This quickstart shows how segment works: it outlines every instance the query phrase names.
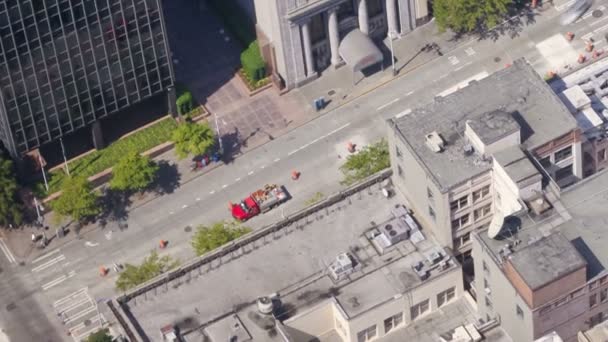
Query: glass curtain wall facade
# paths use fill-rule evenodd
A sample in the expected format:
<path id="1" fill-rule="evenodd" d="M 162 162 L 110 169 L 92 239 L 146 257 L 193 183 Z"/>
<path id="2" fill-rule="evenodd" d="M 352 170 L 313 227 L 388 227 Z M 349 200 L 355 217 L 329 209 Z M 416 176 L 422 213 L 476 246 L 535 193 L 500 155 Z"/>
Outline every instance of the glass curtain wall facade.
<path id="1" fill-rule="evenodd" d="M 13 156 L 18 157 L 31 150 L 93 123 L 97 120 L 164 91 L 173 84 L 174 79 L 160 0 L 0 0 L 0 138 Z"/>

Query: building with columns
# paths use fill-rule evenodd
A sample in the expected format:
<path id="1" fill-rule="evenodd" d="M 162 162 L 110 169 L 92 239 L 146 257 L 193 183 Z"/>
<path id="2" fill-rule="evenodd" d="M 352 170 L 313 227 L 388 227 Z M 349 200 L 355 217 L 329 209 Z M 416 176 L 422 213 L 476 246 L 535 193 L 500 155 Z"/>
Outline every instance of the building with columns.
<path id="1" fill-rule="evenodd" d="M 267 63 L 274 82 L 282 88 L 292 89 L 316 78 L 324 70 L 330 67 L 337 67 L 345 64 L 338 51 L 344 37 L 353 30 L 359 30 L 373 41 L 381 41 L 391 32 L 393 38 L 406 34 L 430 19 L 427 0 L 254 0 L 257 35 L 263 55 Z"/>

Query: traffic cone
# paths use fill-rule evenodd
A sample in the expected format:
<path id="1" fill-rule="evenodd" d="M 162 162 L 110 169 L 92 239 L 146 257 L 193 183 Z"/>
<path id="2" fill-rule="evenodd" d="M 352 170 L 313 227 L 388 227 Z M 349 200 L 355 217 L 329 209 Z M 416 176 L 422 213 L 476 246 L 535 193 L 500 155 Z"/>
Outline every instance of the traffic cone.
<path id="1" fill-rule="evenodd" d="M 585 49 L 587 52 L 591 52 L 592 51 L 594 46 L 593 45 L 591 42 L 587 42 Z"/>
<path id="2" fill-rule="evenodd" d="M 108 271 L 108 269 L 103 266 L 101 266 L 99 272 L 100 270 L 100 276 L 104 277 L 105 276 L 107 275 Z"/>
<path id="3" fill-rule="evenodd" d="M 511 63 L 507 63 L 505 66 L 505 68 L 508 68 L 512 66 L 512 64 Z"/>
<path id="4" fill-rule="evenodd" d="M 580 54 L 577 61 L 578 61 L 579 65 L 580 64 L 584 63 L 586 59 L 584 55 L 582 54 Z"/>
<path id="5" fill-rule="evenodd" d="M 159 245 L 160 248 L 163 249 L 166 247 L 168 242 L 165 240 L 160 240 Z"/>
<path id="6" fill-rule="evenodd" d="M 354 153 L 356 149 L 356 145 L 351 142 L 348 142 L 347 147 L 348 152 L 350 153 Z"/>
<path id="7" fill-rule="evenodd" d="M 291 176 L 292 180 L 298 180 L 300 176 L 300 172 L 299 172 L 295 170 L 293 172 L 292 170 Z"/>

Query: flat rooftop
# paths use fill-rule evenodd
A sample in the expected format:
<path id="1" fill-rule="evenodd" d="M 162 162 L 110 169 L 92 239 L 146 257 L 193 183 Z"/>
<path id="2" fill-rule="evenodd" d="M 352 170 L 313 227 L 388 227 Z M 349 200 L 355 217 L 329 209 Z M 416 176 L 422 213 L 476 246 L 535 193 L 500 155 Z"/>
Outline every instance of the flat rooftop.
<path id="1" fill-rule="evenodd" d="M 510 256 L 509 262 L 511 263 L 529 287 L 534 290 L 539 288 L 574 271 L 584 267 L 586 263 L 575 248 L 565 236 L 557 232 L 524 247 Z"/>
<path id="2" fill-rule="evenodd" d="M 521 128 L 521 139 L 524 149 L 534 149 L 569 132 L 577 127 L 577 123 L 566 107 L 547 84 L 525 60 L 516 60 L 512 66 L 499 71 L 481 80 L 472 82 L 466 87 L 445 97 L 440 97 L 425 106 L 415 109 L 410 114 L 392 120 L 408 146 L 426 168 L 427 172 L 444 191 L 474 176 L 490 169 L 491 164 L 475 153 L 465 156 L 464 147 L 468 144 L 464 137 L 465 123 L 469 120 L 474 120 L 498 110 L 510 114 Z M 445 151 L 436 154 L 428 148 L 425 142 L 425 135 L 436 130 L 446 142 Z M 513 124 L 506 121 L 507 126 L 503 130 L 508 131 Z"/>
<path id="3" fill-rule="evenodd" d="M 415 243 L 409 240 L 401 241 L 381 256 L 363 234 L 372 228 L 393 218 L 391 211 L 396 205 L 404 203 L 405 199 L 399 193 L 387 200 L 376 186 L 357 193 L 346 199 L 305 218 L 300 222 L 277 232 L 275 238 L 269 237 L 230 260 L 226 260 L 182 276 L 182 280 L 132 299 L 127 304 L 136 322 L 153 342 L 160 339 L 159 328 L 168 324 L 179 326 L 181 331 L 191 331 L 184 336 L 186 341 L 198 341 L 204 334 L 219 341 L 226 341 L 234 332 L 235 327 L 243 326 L 253 341 L 282 341 L 280 335 L 272 334 L 262 327 L 270 323 L 259 317 L 255 303 L 257 297 L 278 293 L 289 317 L 333 297 L 348 316 L 353 317 L 382 302 L 390 300 L 396 294 L 423 283 L 412 268 L 413 263 L 425 260 L 427 254 L 441 249 L 424 229 L 420 231 L 426 239 Z M 346 280 L 336 281 L 327 273 L 328 267 L 338 255 L 348 251 L 360 265 Z M 433 270 L 429 279 L 433 279 L 435 274 L 442 274 L 461 267 L 453 259 L 446 270 Z M 237 329 L 239 334 L 245 333 Z"/>
<path id="4" fill-rule="evenodd" d="M 529 274 L 531 279 L 539 278 L 531 282 L 543 283 L 548 275 L 543 273 L 543 268 L 550 268 L 550 272 L 558 272 L 579 267 L 582 260 L 587 266 L 587 276 L 588 280 L 605 274 L 608 263 L 608 236 L 605 231 L 608 220 L 608 173 L 604 170 L 562 191 L 560 199 L 553 196 L 548 196 L 553 208 L 547 212 L 537 216 L 531 213 L 512 219 L 515 223 L 506 224 L 497 239 L 490 239 L 484 231 L 478 235 L 494 256 L 498 258 L 505 245 L 518 241 L 518 245 L 511 248 L 513 252 L 512 259 L 523 253 L 520 261 L 516 266 L 519 274 Z M 569 242 L 567 246 L 563 241 Z"/>

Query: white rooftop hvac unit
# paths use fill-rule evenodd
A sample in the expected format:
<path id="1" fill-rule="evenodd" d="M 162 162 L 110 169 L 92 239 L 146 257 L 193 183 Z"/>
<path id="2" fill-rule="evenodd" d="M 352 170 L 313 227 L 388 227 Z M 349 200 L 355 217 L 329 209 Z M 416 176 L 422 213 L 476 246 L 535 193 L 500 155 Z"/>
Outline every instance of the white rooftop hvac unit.
<path id="1" fill-rule="evenodd" d="M 391 246 L 401 241 L 405 240 L 409 238 L 409 233 L 410 229 L 403 220 L 392 220 L 392 221 L 379 227 L 382 234 L 381 236 L 385 241 L 386 245 Z"/>
<path id="2" fill-rule="evenodd" d="M 434 131 L 430 133 L 425 135 L 425 141 L 428 147 L 434 152 L 438 153 L 443 151 L 445 144 L 444 140 L 442 138 L 437 131 Z"/>
<path id="3" fill-rule="evenodd" d="M 342 253 L 337 256 L 335 260 L 329 267 L 329 271 L 332 277 L 336 280 L 340 280 L 342 279 L 354 271 L 354 265 L 353 261 L 348 253 Z"/>

